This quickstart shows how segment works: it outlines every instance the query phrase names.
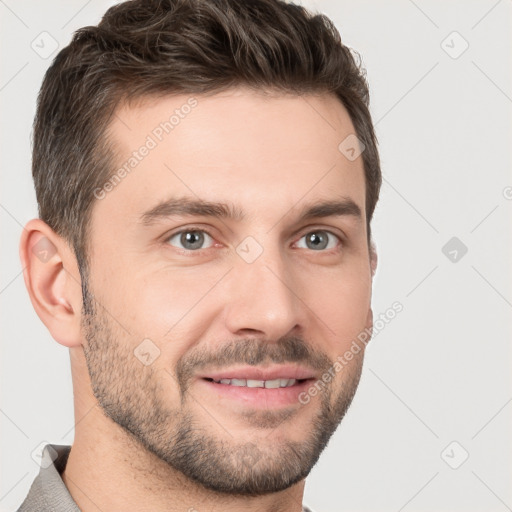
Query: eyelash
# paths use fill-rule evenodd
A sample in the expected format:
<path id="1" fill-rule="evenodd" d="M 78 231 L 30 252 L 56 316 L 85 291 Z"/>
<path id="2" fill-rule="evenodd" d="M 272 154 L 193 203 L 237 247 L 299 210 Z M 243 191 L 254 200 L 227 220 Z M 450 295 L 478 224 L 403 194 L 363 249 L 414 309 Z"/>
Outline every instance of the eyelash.
<path id="1" fill-rule="evenodd" d="M 302 234 L 298 240 L 300 240 L 306 235 L 317 232 L 324 232 L 338 239 L 339 243 L 335 248 L 319 250 L 318 251 L 310 250 L 314 252 L 325 253 L 329 253 L 332 251 L 339 252 L 344 245 L 344 241 L 341 236 L 325 228 L 312 228 Z M 169 240 L 178 235 L 189 232 L 201 232 L 206 234 L 214 240 L 216 239 L 209 230 L 201 227 L 191 226 L 173 233 L 165 237 L 164 243 L 169 245 Z M 212 248 L 212 247 L 201 249 L 192 250 L 180 248 L 170 245 L 182 255 L 191 256 L 195 254 L 201 254 L 205 251 Z"/>

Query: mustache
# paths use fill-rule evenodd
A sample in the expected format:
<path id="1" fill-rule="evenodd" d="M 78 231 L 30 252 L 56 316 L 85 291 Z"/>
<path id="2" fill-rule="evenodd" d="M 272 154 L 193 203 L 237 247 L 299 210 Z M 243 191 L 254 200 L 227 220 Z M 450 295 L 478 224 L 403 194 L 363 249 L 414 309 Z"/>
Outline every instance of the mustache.
<path id="1" fill-rule="evenodd" d="M 315 349 L 302 338 L 297 336 L 285 336 L 274 342 L 258 338 L 247 338 L 231 341 L 214 350 L 203 348 L 197 349 L 182 356 L 176 366 L 176 376 L 181 388 L 185 390 L 190 379 L 199 371 L 209 367 L 222 368 L 241 364 L 254 366 L 266 363 L 274 363 L 278 364 L 289 363 L 301 363 L 315 370 L 327 371 L 333 363 L 326 354 Z"/>

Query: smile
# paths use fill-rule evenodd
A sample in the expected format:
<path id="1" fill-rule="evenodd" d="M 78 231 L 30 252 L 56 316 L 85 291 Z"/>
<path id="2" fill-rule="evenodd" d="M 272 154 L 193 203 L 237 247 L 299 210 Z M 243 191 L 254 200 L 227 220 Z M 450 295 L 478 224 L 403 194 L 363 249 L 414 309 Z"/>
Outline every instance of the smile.
<path id="1" fill-rule="evenodd" d="M 294 385 L 298 382 L 301 382 L 307 379 L 299 379 L 301 380 L 294 379 L 279 378 L 271 380 L 264 380 L 242 379 L 222 379 L 218 380 L 210 379 L 206 379 L 219 384 L 235 386 L 239 387 L 260 388 L 273 389 L 289 387 Z"/>

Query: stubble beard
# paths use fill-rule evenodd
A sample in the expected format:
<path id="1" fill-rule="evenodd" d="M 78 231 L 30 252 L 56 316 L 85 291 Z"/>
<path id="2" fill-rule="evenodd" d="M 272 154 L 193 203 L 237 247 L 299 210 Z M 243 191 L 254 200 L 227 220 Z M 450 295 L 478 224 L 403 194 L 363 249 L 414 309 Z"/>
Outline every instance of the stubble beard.
<path id="1" fill-rule="evenodd" d="M 193 396 L 188 388 L 191 374 L 201 357 L 200 353 L 178 363 L 174 378 L 180 392 L 181 401 L 174 408 L 163 400 L 167 393 L 162 387 L 162 369 L 157 370 L 155 365 L 145 366 L 135 357 L 130 339 L 122 340 L 123 332 L 100 306 L 96 309 L 93 297 L 85 289 L 82 322 L 82 326 L 85 339 L 84 352 L 93 392 L 104 414 L 122 428 L 141 448 L 150 452 L 195 483 L 217 493 L 245 496 L 258 496 L 284 490 L 308 476 L 350 406 L 360 379 L 362 361 L 344 369 L 345 374 L 342 384 L 337 390 L 333 388 L 334 380 L 317 395 L 318 404 L 313 400 L 303 407 L 318 407 L 318 412 L 302 427 L 307 433 L 301 442 L 289 440 L 283 435 L 276 435 L 287 422 L 300 421 L 300 411 L 246 411 L 240 415 L 254 429 L 269 431 L 263 439 L 241 442 L 229 433 L 229 425 L 219 426 L 214 411 L 205 411 L 205 404 L 199 405 L 200 397 Z M 259 340 L 241 340 L 228 354 L 235 353 L 249 364 L 257 364 L 270 360 L 274 362 L 301 360 L 310 365 L 313 357 L 301 338 L 287 338 L 278 344 L 266 345 Z M 315 354 L 314 365 L 326 371 L 332 364 L 326 356 Z"/>

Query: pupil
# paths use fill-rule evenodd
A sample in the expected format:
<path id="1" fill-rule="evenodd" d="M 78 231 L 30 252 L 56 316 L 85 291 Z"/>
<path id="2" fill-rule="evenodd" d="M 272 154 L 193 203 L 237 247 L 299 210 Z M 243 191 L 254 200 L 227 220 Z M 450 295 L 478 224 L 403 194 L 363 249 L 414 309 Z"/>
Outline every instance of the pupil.
<path id="1" fill-rule="evenodd" d="M 202 233 L 196 231 L 187 232 L 182 234 L 181 238 L 181 242 L 185 248 L 195 249 L 200 248 L 203 242 L 204 236 Z"/>
<path id="2" fill-rule="evenodd" d="M 320 248 L 322 249 L 326 247 L 327 243 L 327 237 L 326 237 L 322 235 L 318 235 L 318 233 L 313 233 L 311 234 L 310 234 L 307 240 L 308 241 L 308 245 L 311 244 L 313 245 L 309 248 L 317 249 Z"/>

